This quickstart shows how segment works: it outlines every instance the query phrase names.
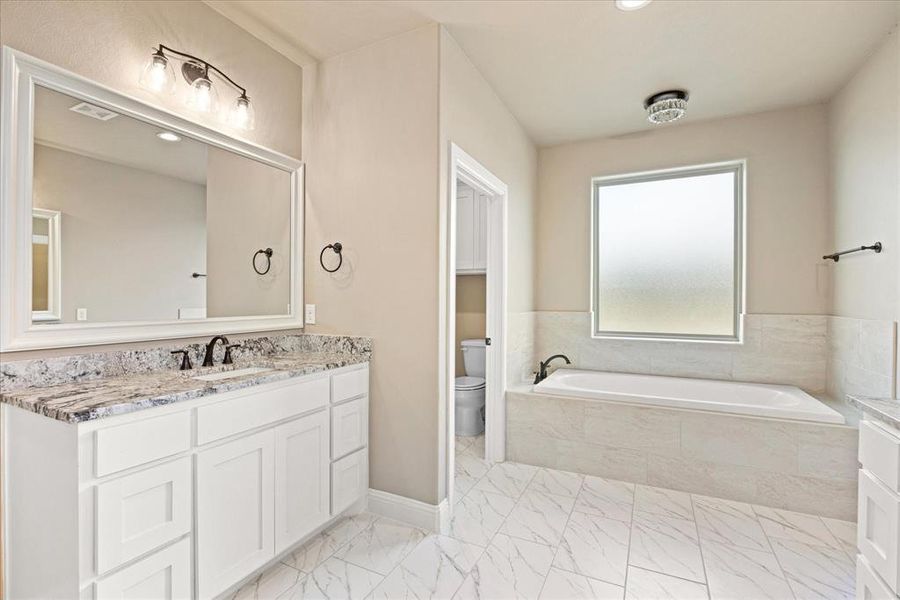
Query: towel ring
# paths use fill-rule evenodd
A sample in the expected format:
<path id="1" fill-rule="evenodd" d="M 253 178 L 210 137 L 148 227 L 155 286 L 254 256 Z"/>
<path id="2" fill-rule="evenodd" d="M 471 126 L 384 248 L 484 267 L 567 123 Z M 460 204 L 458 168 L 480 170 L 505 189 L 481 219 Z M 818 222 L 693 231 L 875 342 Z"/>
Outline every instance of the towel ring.
<path id="1" fill-rule="evenodd" d="M 321 250 L 319 260 L 320 258 L 320 264 L 326 272 L 333 273 L 337 271 L 341 268 L 343 259 L 342 254 L 342 245 L 339 241 L 326 246 Z M 326 267 L 323 259 L 325 251 L 330 248 L 338 255 L 339 259 L 337 266 L 333 269 Z"/>
<path id="2" fill-rule="evenodd" d="M 264 275 L 268 273 L 271 267 L 271 258 L 273 254 L 272 248 L 268 248 L 257 250 L 254 254 L 252 260 L 252 265 L 255 272 L 260 275 Z M 266 258 L 266 265 L 264 270 L 260 270 L 257 266 L 256 257 L 262 253 Z"/>

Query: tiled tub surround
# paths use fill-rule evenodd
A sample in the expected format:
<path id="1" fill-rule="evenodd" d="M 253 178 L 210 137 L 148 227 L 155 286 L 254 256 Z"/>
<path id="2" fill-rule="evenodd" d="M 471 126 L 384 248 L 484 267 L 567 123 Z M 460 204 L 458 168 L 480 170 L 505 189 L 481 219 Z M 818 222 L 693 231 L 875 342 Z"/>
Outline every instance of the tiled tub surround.
<path id="1" fill-rule="evenodd" d="M 507 365 L 507 382 L 511 385 L 532 380 L 535 367 L 535 319 L 537 312 L 519 312 L 507 314 L 507 345 L 506 349 Z"/>
<path id="2" fill-rule="evenodd" d="M 747 314 L 744 320 L 744 340 L 742 344 L 699 343 L 638 340 L 595 339 L 590 336 L 591 321 L 589 312 L 558 312 L 538 311 L 535 317 L 535 339 L 536 361 L 561 352 L 571 359 L 574 367 L 593 370 L 794 385 L 808 392 L 825 391 L 827 366 L 827 320 L 825 316 L 811 315 L 771 315 Z"/>
<path id="3" fill-rule="evenodd" d="M 623 403 L 544 395 L 522 390 L 507 393 L 507 458 L 511 461 L 702 494 L 855 521 L 857 477 L 857 429 L 853 427 L 709 413 L 700 411 L 638 406 Z"/>
<path id="4" fill-rule="evenodd" d="M 849 394 L 874 397 L 889 398 L 893 395 L 897 340 L 895 322 L 827 316 L 828 364 L 827 390 L 829 395 L 841 399 Z"/>
<path id="5" fill-rule="evenodd" d="M 307 335 L 302 334 L 242 339 L 233 365 L 180 371 L 176 370 L 178 362 L 169 352 L 184 346 L 168 346 L 152 349 L 88 354 L 0 363 L 0 401 L 62 421 L 76 423 L 192 399 L 370 361 L 372 343 L 369 338 L 342 336 Z M 268 367 L 269 371 L 216 381 L 204 381 L 193 379 L 199 375 L 249 367 Z M 201 364 L 205 348 L 201 343 L 188 346 L 195 364 Z"/>

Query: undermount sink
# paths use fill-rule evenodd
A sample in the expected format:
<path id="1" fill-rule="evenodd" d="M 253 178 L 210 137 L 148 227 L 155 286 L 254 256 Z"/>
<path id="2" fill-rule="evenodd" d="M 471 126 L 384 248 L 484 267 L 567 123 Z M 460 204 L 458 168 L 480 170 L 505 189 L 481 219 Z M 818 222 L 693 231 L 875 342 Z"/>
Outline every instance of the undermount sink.
<path id="1" fill-rule="evenodd" d="M 245 368 L 193 377 L 193 379 L 205 381 L 216 381 L 228 379 L 267 372 L 273 370 L 272 368 L 264 367 L 249 367 Z"/>

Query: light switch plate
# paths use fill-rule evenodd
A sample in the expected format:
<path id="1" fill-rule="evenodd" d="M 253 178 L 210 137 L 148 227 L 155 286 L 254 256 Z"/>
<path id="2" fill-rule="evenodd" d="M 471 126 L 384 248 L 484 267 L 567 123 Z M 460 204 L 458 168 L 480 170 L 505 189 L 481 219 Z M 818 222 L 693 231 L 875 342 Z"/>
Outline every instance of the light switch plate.
<path id="1" fill-rule="evenodd" d="M 305 324 L 316 324 L 316 304 L 305 304 Z"/>
<path id="2" fill-rule="evenodd" d="M 87 319 L 87 309 L 85 308 L 77 308 L 76 311 L 76 320 L 79 321 L 86 321 Z"/>

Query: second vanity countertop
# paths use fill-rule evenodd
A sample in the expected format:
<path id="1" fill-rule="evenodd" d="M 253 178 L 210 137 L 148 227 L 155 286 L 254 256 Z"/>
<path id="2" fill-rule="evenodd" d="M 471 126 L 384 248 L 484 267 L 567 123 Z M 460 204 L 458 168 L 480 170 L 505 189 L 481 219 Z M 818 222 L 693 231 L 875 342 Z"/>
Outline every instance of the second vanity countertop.
<path id="1" fill-rule="evenodd" d="M 849 403 L 872 417 L 897 429 L 900 429 L 900 400 L 888 399 L 849 395 L 847 398 Z"/>
<path id="2" fill-rule="evenodd" d="M 0 401 L 39 414 L 69 423 L 78 423 L 193 399 L 366 362 L 370 356 L 360 353 L 332 353 L 297 352 L 263 356 L 233 365 L 194 369 L 187 371 L 163 371 L 90 380 L 45 387 L 33 387 L 0 392 Z M 199 376 L 243 369 L 249 367 L 265 368 L 270 370 L 211 381 L 195 379 Z"/>

